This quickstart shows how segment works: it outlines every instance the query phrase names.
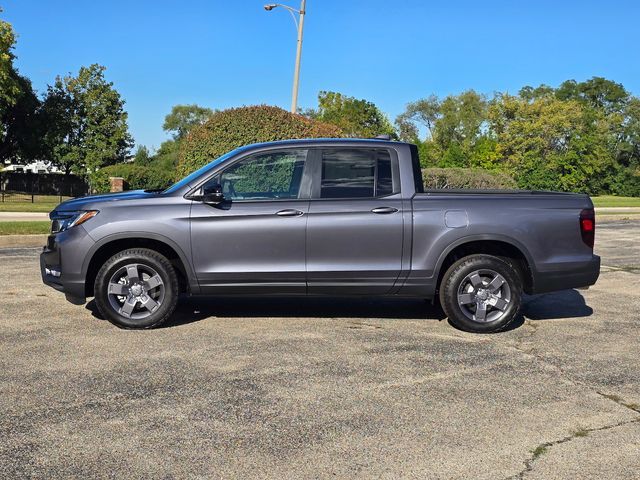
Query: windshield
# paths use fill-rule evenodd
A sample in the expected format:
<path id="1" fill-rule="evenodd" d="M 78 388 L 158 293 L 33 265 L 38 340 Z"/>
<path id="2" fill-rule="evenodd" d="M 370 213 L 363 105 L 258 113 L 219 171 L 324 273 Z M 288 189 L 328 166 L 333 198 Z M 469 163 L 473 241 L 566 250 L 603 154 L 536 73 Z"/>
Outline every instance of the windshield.
<path id="1" fill-rule="evenodd" d="M 196 181 L 200 177 L 226 160 L 231 157 L 242 151 L 246 147 L 241 147 L 239 148 L 227 153 L 216 159 L 190 174 L 184 178 L 163 191 L 164 194 L 171 194 Z"/>

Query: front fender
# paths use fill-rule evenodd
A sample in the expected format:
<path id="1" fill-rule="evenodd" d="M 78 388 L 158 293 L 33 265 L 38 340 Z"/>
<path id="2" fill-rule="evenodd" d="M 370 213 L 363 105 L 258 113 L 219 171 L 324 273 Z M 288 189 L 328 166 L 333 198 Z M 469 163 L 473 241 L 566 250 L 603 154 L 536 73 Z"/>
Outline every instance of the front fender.
<path id="1" fill-rule="evenodd" d="M 200 287 L 196 277 L 189 257 L 177 243 L 170 238 L 161 234 L 143 231 L 128 231 L 126 232 L 116 233 L 105 236 L 96 241 L 89 250 L 83 263 L 82 272 L 83 277 L 86 278 L 91 261 L 96 253 L 104 246 L 115 241 L 129 239 L 148 239 L 164 243 L 173 249 L 179 257 L 185 269 L 191 292 L 195 294 L 200 293 Z"/>

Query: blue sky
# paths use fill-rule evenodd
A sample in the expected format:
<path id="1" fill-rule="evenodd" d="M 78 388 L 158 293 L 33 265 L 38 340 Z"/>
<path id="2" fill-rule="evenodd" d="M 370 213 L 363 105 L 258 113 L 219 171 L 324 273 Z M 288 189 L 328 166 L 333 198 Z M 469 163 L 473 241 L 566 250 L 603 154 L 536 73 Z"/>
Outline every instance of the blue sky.
<path id="1" fill-rule="evenodd" d="M 570 77 L 581 81 L 597 74 L 622 83 L 635 94 L 640 94 L 640 1 L 592 0 L 519 1 L 349 0 L 308 0 L 299 104 L 304 107 L 315 106 L 318 90 L 333 90 L 375 102 L 393 119 L 409 102 L 433 93 L 442 96 L 471 88 L 488 95 L 495 91 L 516 92 L 522 85 L 557 84 Z M 295 47 L 295 28 L 287 11 L 280 9 L 265 13 L 262 0 L 101 1 L 55 0 L 0 0 L 3 18 L 11 22 L 18 33 L 17 66 L 42 93 L 58 74 L 76 73 L 80 66 L 99 62 L 107 67 L 107 77 L 125 97 L 131 131 L 137 143 L 156 148 L 167 137 L 161 129 L 164 116 L 174 104 L 194 103 L 215 108 L 265 103 L 289 109 Z"/>

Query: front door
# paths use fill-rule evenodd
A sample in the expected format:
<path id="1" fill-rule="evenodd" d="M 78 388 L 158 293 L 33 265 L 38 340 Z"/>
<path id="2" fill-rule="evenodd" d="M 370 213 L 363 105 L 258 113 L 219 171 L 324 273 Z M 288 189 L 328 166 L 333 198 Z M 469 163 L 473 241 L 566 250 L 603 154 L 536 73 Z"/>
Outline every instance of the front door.
<path id="1" fill-rule="evenodd" d="M 191 230 L 193 263 L 203 293 L 241 293 L 297 294 L 306 292 L 305 258 L 305 233 L 309 203 L 309 188 L 303 180 L 307 154 L 306 149 L 280 149 L 255 154 L 239 159 L 207 182 L 222 185 L 225 201 L 219 205 L 213 206 L 198 202 L 193 203 L 191 213 Z"/>
<path id="2" fill-rule="evenodd" d="M 385 149 L 357 148 L 333 148 L 322 150 L 319 155 L 315 154 L 314 184 L 307 225 L 307 281 L 309 294 L 384 294 L 391 291 L 401 271 L 403 240 L 403 220 L 397 160 L 392 151 Z"/>

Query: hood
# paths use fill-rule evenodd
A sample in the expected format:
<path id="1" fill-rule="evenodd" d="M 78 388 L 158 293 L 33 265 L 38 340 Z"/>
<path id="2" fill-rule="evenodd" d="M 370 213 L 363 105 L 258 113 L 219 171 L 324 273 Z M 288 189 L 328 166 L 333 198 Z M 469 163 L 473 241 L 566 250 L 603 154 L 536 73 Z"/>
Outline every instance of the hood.
<path id="1" fill-rule="evenodd" d="M 84 210 L 88 204 L 94 205 L 98 203 L 117 201 L 138 199 L 154 197 L 159 194 L 156 192 L 146 192 L 143 190 L 133 190 L 135 191 L 130 191 L 115 193 L 92 195 L 77 198 L 65 201 L 58 205 L 53 211 L 73 211 Z"/>

